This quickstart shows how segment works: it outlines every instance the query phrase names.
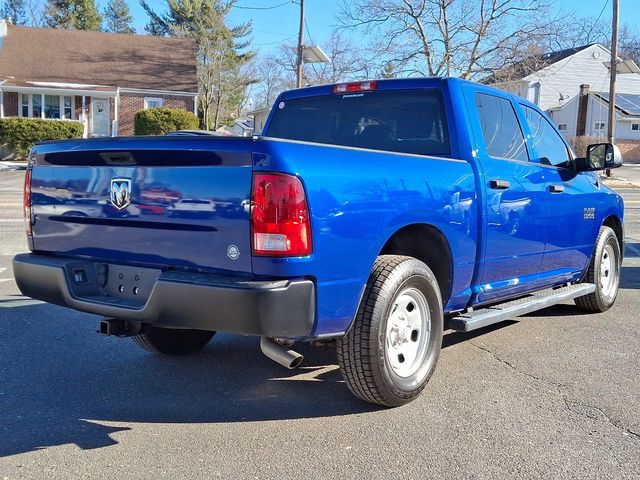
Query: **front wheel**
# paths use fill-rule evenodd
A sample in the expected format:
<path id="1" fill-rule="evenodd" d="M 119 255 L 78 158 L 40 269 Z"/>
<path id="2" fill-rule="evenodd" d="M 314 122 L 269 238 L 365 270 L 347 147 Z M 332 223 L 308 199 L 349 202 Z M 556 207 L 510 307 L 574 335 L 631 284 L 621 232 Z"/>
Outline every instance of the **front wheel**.
<path id="1" fill-rule="evenodd" d="M 131 337 L 134 342 L 141 348 L 150 352 L 176 356 L 189 354 L 202 349 L 211 339 L 215 333 L 211 331 L 183 329 L 175 329 L 167 328 L 151 327 L 143 333 Z"/>
<path id="2" fill-rule="evenodd" d="M 606 311 L 614 304 L 619 288 L 622 258 L 619 240 L 611 228 L 603 226 L 600 230 L 589 267 L 584 282 L 595 283 L 596 289 L 593 293 L 575 299 L 576 306 L 588 312 L 597 313 Z"/>
<path id="3" fill-rule="evenodd" d="M 423 391 L 433 372 L 441 349 L 443 329 L 443 308 L 439 287 L 434 275 L 427 265 L 415 258 L 404 256 L 383 255 L 377 258 L 371 273 L 353 325 L 347 334 L 337 344 L 338 363 L 349 390 L 357 397 L 368 402 L 386 406 L 400 406 L 413 400 Z"/>

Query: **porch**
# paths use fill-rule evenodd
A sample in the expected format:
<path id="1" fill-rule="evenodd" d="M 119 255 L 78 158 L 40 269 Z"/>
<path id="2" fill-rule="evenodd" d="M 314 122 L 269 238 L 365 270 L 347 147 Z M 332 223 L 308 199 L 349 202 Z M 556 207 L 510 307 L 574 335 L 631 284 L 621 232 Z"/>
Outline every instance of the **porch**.
<path id="1" fill-rule="evenodd" d="M 115 136 L 118 134 L 118 123 L 119 89 L 115 87 L 96 85 L 44 82 L 18 82 L 8 79 L 0 82 L 0 118 L 12 117 L 35 118 L 46 119 L 54 121 L 78 121 L 82 123 L 84 128 L 83 138 Z"/>

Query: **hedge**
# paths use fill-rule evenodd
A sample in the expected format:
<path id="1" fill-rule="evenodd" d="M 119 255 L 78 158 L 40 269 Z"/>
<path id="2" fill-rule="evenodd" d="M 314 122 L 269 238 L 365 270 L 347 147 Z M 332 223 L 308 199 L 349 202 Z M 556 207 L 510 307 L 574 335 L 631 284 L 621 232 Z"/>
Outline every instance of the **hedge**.
<path id="1" fill-rule="evenodd" d="M 138 111 L 135 116 L 134 131 L 134 135 L 163 135 L 173 131 L 182 130 L 198 129 L 199 125 L 198 118 L 192 113 L 182 109 L 176 109 L 164 107 L 154 108 Z"/>
<path id="2" fill-rule="evenodd" d="M 84 128 L 82 122 L 72 121 L 62 121 L 13 117 L 0 119 L 0 143 L 8 145 L 10 149 L 14 151 L 17 157 L 26 157 L 32 146 L 38 141 L 49 140 L 77 138 L 82 138 Z"/>
<path id="3" fill-rule="evenodd" d="M 586 157 L 586 150 L 589 145 L 594 144 L 601 143 L 607 140 L 601 137 L 593 136 L 581 136 L 577 137 L 568 137 L 568 141 L 572 146 L 575 152 L 578 157 Z"/>

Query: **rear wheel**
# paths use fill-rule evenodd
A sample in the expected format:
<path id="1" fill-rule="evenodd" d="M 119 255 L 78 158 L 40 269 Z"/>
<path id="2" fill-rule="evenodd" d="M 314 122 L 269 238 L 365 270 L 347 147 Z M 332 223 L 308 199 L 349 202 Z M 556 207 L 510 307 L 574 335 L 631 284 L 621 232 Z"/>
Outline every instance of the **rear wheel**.
<path id="1" fill-rule="evenodd" d="M 403 256 L 384 255 L 377 258 L 371 273 L 353 325 L 347 335 L 338 342 L 337 348 L 339 365 L 348 387 L 353 394 L 362 400 L 386 406 L 397 406 L 405 404 L 416 398 L 427 384 L 434 370 L 441 349 L 443 326 L 443 309 L 438 283 L 429 267 L 415 258 Z"/>
<path id="2" fill-rule="evenodd" d="M 596 313 L 603 312 L 609 309 L 614 303 L 618 292 L 620 280 L 620 271 L 622 259 L 619 241 L 615 233 L 611 228 L 603 226 L 600 230 L 586 277 L 585 282 L 595 284 L 596 290 L 592 293 L 575 299 L 576 305 L 584 311 Z"/>
<path id="3" fill-rule="evenodd" d="M 211 331 L 150 327 L 147 331 L 132 337 L 133 341 L 140 347 L 150 352 L 176 356 L 189 354 L 202 349 L 211 339 L 215 333 Z"/>

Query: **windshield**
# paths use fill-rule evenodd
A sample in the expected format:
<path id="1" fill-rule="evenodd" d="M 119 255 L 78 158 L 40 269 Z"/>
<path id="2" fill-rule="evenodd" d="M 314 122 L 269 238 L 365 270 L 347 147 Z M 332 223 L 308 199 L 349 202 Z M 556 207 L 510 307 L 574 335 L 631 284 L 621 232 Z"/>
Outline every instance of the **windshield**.
<path id="1" fill-rule="evenodd" d="M 272 137 L 328 144 L 425 155 L 450 155 L 449 138 L 441 91 L 434 90 L 408 90 L 380 91 L 318 96 L 282 101 L 275 107 L 275 112 L 265 135 Z"/>

